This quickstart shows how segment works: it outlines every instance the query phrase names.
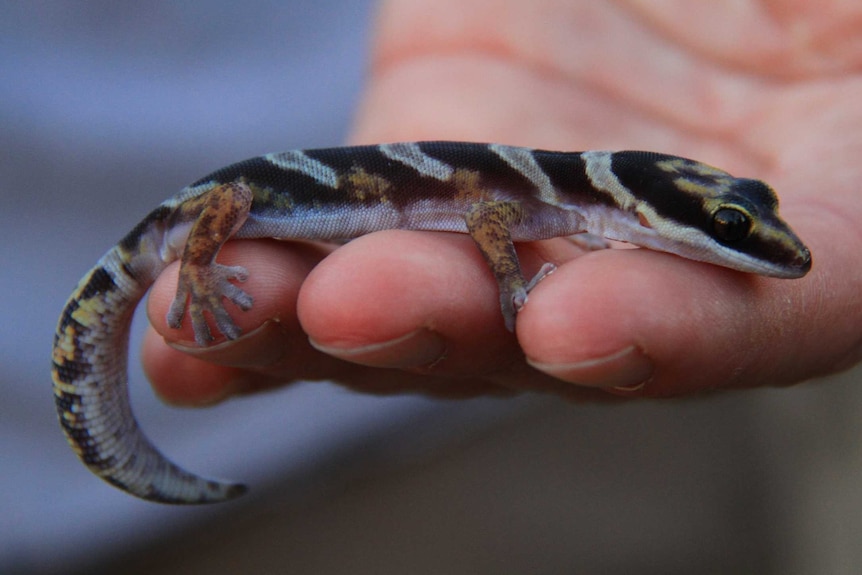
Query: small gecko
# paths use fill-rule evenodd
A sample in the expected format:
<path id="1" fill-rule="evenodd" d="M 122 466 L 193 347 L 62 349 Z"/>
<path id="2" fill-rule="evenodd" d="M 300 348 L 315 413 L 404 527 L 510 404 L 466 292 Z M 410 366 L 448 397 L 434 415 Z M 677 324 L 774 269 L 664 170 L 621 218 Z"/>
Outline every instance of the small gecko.
<path id="1" fill-rule="evenodd" d="M 746 272 L 781 278 L 802 278 L 811 268 L 811 253 L 778 214 L 778 199 L 771 188 L 759 180 L 735 177 L 703 163 L 670 155 L 641 151 L 556 152 L 503 145 L 456 142 L 411 142 L 283 152 L 257 157 L 222 168 L 188 186 L 153 210 L 95 264 L 73 291 L 60 317 L 53 345 L 53 389 L 61 426 L 76 454 L 90 470 L 109 483 L 145 500 L 166 503 L 205 503 L 229 500 L 245 492 L 245 485 L 202 478 L 168 461 L 140 430 L 130 408 L 126 372 L 131 317 L 141 298 L 168 264 L 181 258 L 178 289 L 167 318 L 169 326 L 177 329 L 188 310 L 197 343 L 204 346 L 213 340 L 207 315 L 222 335 L 233 340 L 241 334 L 225 307 L 225 299 L 244 311 L 252 307 L 252 297 L 236 285 L 248 277 L 245 268 L 216 263 L 220 247 L 230 238 L 272 238 L 318 240 L 346 240 L 381 229 L 402 229 L 470 233 L 497 281 L 504 326 L 514 331 L 517 312 L 524 306 L 531 288 L 554 268 L 550 263 L 528 282 L 521 270 L 513 243 L 571 236 L 592 247 L 607 247 L 607 240 L 616 240 Z"/>

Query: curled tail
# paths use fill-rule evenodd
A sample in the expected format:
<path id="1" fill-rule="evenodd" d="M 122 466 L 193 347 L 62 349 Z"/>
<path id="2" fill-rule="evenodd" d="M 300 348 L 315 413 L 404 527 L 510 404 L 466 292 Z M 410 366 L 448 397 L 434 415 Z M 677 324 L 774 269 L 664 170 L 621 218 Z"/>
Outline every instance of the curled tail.
<path id="1" fill-rule="evenodd" d="M 60 318 L 54 340 L 52 373 L 54 396 L 61 426 L 71 446 L 85 465 L 93 472 L 109 483 L 137 497 L 156 502 L 185 504 L 218 502 L 234 498 L 245 492 L 245 486 L 202 478 L 184 470 L 170 461 L 158 451 L 140 429 L 131 411 L 127 383 L 127 359 L 131 317 L 137 305 L 158 275 L 175 257 L 173 251 L 162 247 L 166 220 L 174 213 L 164 205 L 151 214 L 119 244 L 110 250 L 82 280 L 68 301 Z"/>

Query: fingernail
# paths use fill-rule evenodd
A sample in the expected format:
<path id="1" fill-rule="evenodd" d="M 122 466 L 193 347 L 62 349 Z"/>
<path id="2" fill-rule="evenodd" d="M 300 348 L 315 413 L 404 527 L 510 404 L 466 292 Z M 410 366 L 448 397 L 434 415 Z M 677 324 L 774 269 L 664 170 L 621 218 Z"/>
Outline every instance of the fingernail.
<path id="1" fill-rule="evenodd" d="M 279 320 L 273 319 L 267 321 L 254 330 L 244 334 L 235 340 L 228 340 L 212 346 L 205 347 L 187 346 L 183 344 L 167 342 L 169 346 L 182 352 L 202 360 L 221 365 L 242 368 L 266 367 L 278 363 L 284 355 L 289 344 L 287 333 Z"/>
<path id="2" fill-rule="evenodd" d="M 436 363 L 445 355 L 446 349 L 445 341 L 435 332 L 422 328 L 397 338 L 384 342 L 356 347 L 349 347 L 329 344 L 325 345 L 309 338 L 311 345 L 317 350 L 340 359 L 367 366 L 406 369 L 427 367 Z"/>
<path id="3" fill-rule="evenodd" d="M 604 389 L 612 394 L 625 397 L 641 395 L 646 384 L 646 381 L 637 384 L 629 386 L 617 386 Z"/>
<path id="4" fill-rule="evenodd" d="M 651 360 L 636 346 L 630 346 L 617 352 L 601 357 L 577 362 L 561 364 L 544 363 L 528 359 L 530 365 L 551 376 L 579 385 L 618 390 L 622 393 L 630 394 L 640 391 L 646 382 L 653 374 L 654 366 Z"/>

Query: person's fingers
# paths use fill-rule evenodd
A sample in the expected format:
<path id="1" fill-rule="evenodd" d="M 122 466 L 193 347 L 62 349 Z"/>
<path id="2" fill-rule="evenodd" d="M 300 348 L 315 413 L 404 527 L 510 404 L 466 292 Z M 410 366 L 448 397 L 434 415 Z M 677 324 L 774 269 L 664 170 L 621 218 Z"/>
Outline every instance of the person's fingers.
<path id="1" fill-rule="evenodd" d="M 516 335 L 505 330 L 496 282 L 472 240 L 466 235 L 388 231 L 362 237 L 336 251 L 311 272 L 300 293 L 299 314 L 303 326 L 316 348 L 348 361 L 385 370 L 397 369 L 432 377 L 419 385 L 432 392 L 440 377 L 450 378 L 454 386 L 464 385 L 469 390 L 476 381 L 492 383 L 506 389 L 544 391 L 576 399 L 594 398 L 593 390 L 578 388 L 552 375 L 544 374 L 528 366 Z M 546 261 L 562 264 L 583 254 L 580 248 L 563 239 L 520 246 L 519 253 L 526 277 L 531 277 Z"/>
<path id="2" fill-rule="evenodd" d="M 842 88 L 843 104 L 830 84 L 813 91 L 799 82 L 776 85 L 719 65 L 735 46 L 709 46 L 686 53 L 686 41 L 668 47 L 662 31 L 675 29 L 643 5 L 621 19 L 617 5 L 579 6 L 565 12 L 574 24 L 559 27 L 566 50 L 547 50 L 557 36 L 543 36 L 541 47 L 526 41 L 531 25 L 514 35 L 496 35 L 507 25 L 484 27 L 485 35 L 475 33 L 484 11 L 452 5 L 465 11 L 456 28 L 424 11 L 431 4 L 385 2 L 371 81 L 354 134 L 353 141 L 371 142 L 443 137 L 559 147 L 641 147 L 692 156 L 777 185 L 784 215 L 812 250 L 815 266 L 807 278 L 792 281 L 753 277 L 656 253 L 603 252 L 573 261 L 575 254 L 557 240 L 519 247 L 528 277 L 544 260 L 564 265 L 536 289 L 518 319 L 516 335 L 532 366 L 528 365 L 513 336 L 503 331 L 493 279 L 467 236 L 391 232 L 360 238 L 321 263 L 301 289 L 299 285 L 323 252 L 294 264 L 295 253 L 245 254 L 232 263 L 228 246 L 221 261 L 248 266 L 252 278 L 246 287 L 257 300 L 250 313 L 229 310 L 247 334 L 243 340 L 195 354 L 232 367 L 207 368 L 212 398 L 297 379 L 331 378 L 368 392 L 421 390 L 446 395 L 485 393 L 504 388 L 551 390 L 559 394 L 580 396 L 580 383 L 626 395 L 664 395 L 708 387 L 792 382 L 852 365 L 859 357 L 858 239 L 854 227 L 857 199 L 851 171 L 858 146 L 839 139 L 857 133 L 846 128 L 855 91 Z M 168 370 L 164 345 L 151 335 L 144 351 L 163 397 L 171 397 L 183 368 L 194 374 L 194 365 Z M 192 341 L 190 331 L 167 330 L 162 319 L 175 279 L 156 285 L 150 308 L 159 333 L 172 341 Z M 656 58 L 632 71 L 643 77 L 631 82 L 631 54 L 660 48 L 674 51 L 673 59 Z M 583 21 L 600 22 L 598 38 L 571 34 Z M 538 6 L 525 13 L 533 24 L 545 17 Z M 598 66 L 586 50 L 599 50 L 603 66 Z M 678 65 L 671 75 L 662 67 L 670 60 Z M 809 114 L 811 109 L 830 109 L 829 115 Z M 811 141 L 830 142 L 830 146 L 812 147 Z M 207 395 L 187 385 L 185 393 Z"/>
<path id="3" fill-rule="evenodd" d="M 176 286 L 176 266 L 166 271 L 154 287 L 147 306 L 153 327 L 147 335 L 143 351 L 145 369 L 158 394 L 168 402 L 187 405 L 207 404 L 237 393 L 247 393 L 298 380 L 331 380 L 366 392 L 383 393 L 419 392 L 440 397 L 462 397 L 506 393 L 521 389 L 542 389 L 573 397 L 592 396 L 528 367 L 513 335 L 504 329 L 494 280 L 471 239 L 465 235 L 390 231 L 366 236 L 340 248 L 321 262 L 304 284 L 305 276 L 326 252 L 314 246 L 296 243 L 244 241 L 228 243 L 219 258 L 227 266 L 241 261 L 250 273 L 244 288 L 256 299 L 250 312 L 228 309 L 244 333 L 237 341 L 217 341 L 211 348 L 196 348 L 190 328 L 169 329 L 164 319 Z M 566 241 L 542 247 L 540 254 L 530 249 L 521 250 L 527 269 L 538 269 L 546 256 L 561 261 L 580 252 Z"/>
<path id="4" fill-rule="evenodd" d="M 665 395 L 733 385 L 768 383 L 788 373 L 773 362 L 797 350 L 783 349 L 795 341 L 787 337 L 773 343 L 767 341 L 779 326 L 779 317 L 770 318 L 763 305 L 779 293 L 799 293 L 794 286 L 646 250 L 617 250 L 594 253 L 564 266 L 535 290 L 533 299 L 520 316 L 519 336 L 529 361 L 537 369 L 571 383 L 599 387 L 632 394 Z M 776 368 L 769 381 L 751 381 L 762 373 L 764 364 Z"/>
<path id="5" fill-rule="evenodd" d="M 519 318 L 518 337 L 532 365 L 563 380 L 596 386 L 632 388 L 615 393 L 660 395 L 718 386 L 789 383 L 845 368 L 860 358 L 857 266 L 860 240 L 852 225 L 859 211 L 853 158 L 860 148 L 849 127 L 859 122 L 852 101 L 859 89 L 837 77 L 825 84 L 816 75 L 790 83 L 763 81 L 775 73 L 798 72 L 798 48 L 783 31 L 791 30 L 798 7 L 785 6 L 774 36 L 746 39 L 750 44 L 727 43 L 722 31 L 739 23 L 725 13 L 708 16 L 701 6 L 682 12 L 636 2 L 629 18 L 619 18 L 618 5 L 572 6 L 563 11 L 573 24 L 559 28 L 571 34 L 559 50 L 547 50 L 521 40 L 530 30 L 503 36 L 512 11 L 482 36 L 473 34 L 478 12 L 462 5 L 458 28 L 423 12 L 424 3 L 385 2 L 372 77 L 354 137 L 360 141 L 456 136 L 565 149 L 626 146 L 665 151 L 705 160 L 741 176 L 763 178 L 777 187 L 784 215 L 813 252 L 814 268 L 807 278 L 792 281 L 758 278 L 655 254 L 598 253 L 567 264 L 536 289 Z M 843 63 L 848 55 L 833 32 L 838 19 L 823 17 L 811 29 Z M 674 58 L 656 57 L 632 70 L 631 54 L 645 51 Z M 718 25 L 705 34 L 690 22 L 714 20 Z M 741 53 L 747 59 L 747 72 L 732 64 Z M 655 275 L 647 261 L 673 273 Z M 553 33 L 542 38 L 542 46 L 555 42 Z M 666 43 L 668 30 L 679 41 Z M 675 67 L 671 75 L 665 67 L 671 60 Z M 587 31 L 577 23 L 593 22 Z"/>
<path id="6" fill-rule="evenodd" d="M 150 327 L 145 336 L 142 353 L 146 374 L 158 396 L 168 403 L 179 406 L 194 407 L 211 405 L 235 395 L 255 393 L 287 385 L 295 381 L 323 379 L 362 392 L 382 395 L 391 394 L 417 393 L 428 396 L 451 399 L 490 396 L 510 395 L 518 391 L 509 386 L 480 378 L 455 378 L 423 374 L 414 374 L 395 369 L 378 369 L 320 355 L 318 371 L 321 376 L 292 378 L 281 373 L 296 371 L 296 367 L 285 364 L 278 367 L 254 368 L 239 368 L 223 366 L 209 361 L 209 356 L 214 356 L 217 361 L 222 350 L 210 353 L 192 354 L 172 348 L 157 331 Z M 565 383 L 560 393 L 584 400 L 597 394 L 581 393 L 566 389 L 573 387 Z M 545 376 L 539 377 L 546 379 L 546 388 L 553 389 L 561 382 Z"/>
<path id="7" fill-rule="evenodd" d="M 787 210 L 802 237 L 807 240 L 814 255 L 812 271 L 803 279 L 785 280 L 750 275 L 647 250 L 595 252 L 567 263 L 533 292 L 529 305 L 519 315 L 519 339 L 530 364 L 543 372 L 574 383 L 605 388 L 626 395 L 669 395 L 714 388 L 790 384 L 851 367 L 862 355 L 862 340 L 858 326 L 862 319 L 857 286 L 862 284 L 862 273 L 854 263 L 858 258 L 858 246 L 845 240 L 854 234 L 827 210 Z"/>
<path id="8" fill-rule="evenodd" d="M 169 267 L 157 280 L 150 293 L 147 305 L 149 320 L 155 331 L 148 333 L 143 352 L 144 367 L 158 393 L 168 401 L 176 403 L 206 403 L 243 390 L 250 385 L 265 386 L 269 383 L 263 370 L 286 366 L 295 371 L 295 375 L 284 373 L 280 375 L 287 381 L 302 377 L 312 379 L 321 371 L 326 372 L 330 369 L 321 363 L 322 358 L 309 345 L 298 323 L 295 306 L 301 284 L 311 268 L 326 255 L 329 249 L 311 244 L 258 240 L 228 242 L 219 255 L 219 262 L 225 265 L 242 265 L 249 270 L 249 279 L 240 286 L 254 298 L 254 304 L 250 310 L 244 312 L 228 303 L 226 309 L 242 331 L 242 337 L 229 343 L 215 330 L 216 339 L 213 346 L 202 349 L 196 346 L 189 321 L 185 321 L 179 330 L 169 329 L 165 317 L 176 290 L 178 262 Z M 251 369 L 259 370 L 252 376 Z"/>
<path id="9" fill-rule="evenodd" d="M 504 329 L 493 277 L 471 239 L 465 235 L 388 231 L 362 237 L 338 250 L 311 274 L 300 295 L 299 310 L 301 321 L 315 346 L 345 359 L 374 366 L 429 371 L 439 374 L 482 374 L 496 370 L 517 351 L 515 337 Z"/>

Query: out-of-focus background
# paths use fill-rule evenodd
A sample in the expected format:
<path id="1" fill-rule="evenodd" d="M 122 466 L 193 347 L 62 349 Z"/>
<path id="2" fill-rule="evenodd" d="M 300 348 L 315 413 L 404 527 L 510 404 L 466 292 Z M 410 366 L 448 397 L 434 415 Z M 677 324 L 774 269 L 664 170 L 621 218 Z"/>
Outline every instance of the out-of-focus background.
<path id="1" fill-rule="evenodd" d="M 227 163 L 266 152 L 343 143 L 361 86 L 373 12 L 373 0 L 248 1 L 241 3 L 0 2 L 0 392 L 0 570 L 1 574 L 94 573 L 529 573 L 862 573 L 862 468 L 859 372 L 790 389 L 721 394 L 692 400 L 581 407 L 543 397 L 455 402 L 361 396 L 327 384 L 302 385 L 204 410 L 173 410 L 154 399 L 133 354 L 132 396 L 138 418 L 159 447 L 194 471 L 248 481 L 254 492 L 235 503 L 204 508 L 174 508 L 139 502 L 92 477 L 69 451 L 56 423 L 48 373 L 50 340 L 61 306 L 82 273 L 152 207 L 187 183 Z"/>

